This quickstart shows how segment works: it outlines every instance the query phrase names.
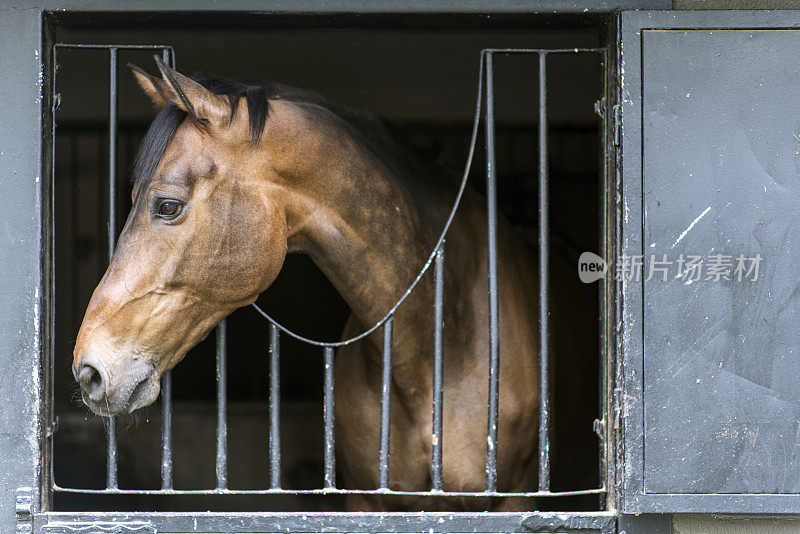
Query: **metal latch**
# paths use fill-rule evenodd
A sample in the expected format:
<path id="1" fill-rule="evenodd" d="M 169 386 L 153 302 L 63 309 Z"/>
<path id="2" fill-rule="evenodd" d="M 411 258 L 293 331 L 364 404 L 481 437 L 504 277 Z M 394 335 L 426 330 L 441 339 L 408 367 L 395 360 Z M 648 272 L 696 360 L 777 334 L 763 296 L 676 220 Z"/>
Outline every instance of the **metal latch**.
<path id="1" fill-rule="evenodd" d="M 86 534 L 157 534 L 157 530 L 153 524 L 148 522 L 52 522 L 43 526 L 41 530 L 41 534 L 73 534 L 77 533 Z"/>

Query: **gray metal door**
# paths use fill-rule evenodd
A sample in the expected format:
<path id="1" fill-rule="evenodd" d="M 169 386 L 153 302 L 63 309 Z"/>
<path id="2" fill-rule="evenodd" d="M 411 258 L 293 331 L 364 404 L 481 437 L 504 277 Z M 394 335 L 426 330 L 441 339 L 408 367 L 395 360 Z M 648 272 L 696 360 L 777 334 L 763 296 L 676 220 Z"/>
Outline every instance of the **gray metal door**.
<path id="1" fill-rule="evenodd" d="M 800 66 L 796 54 L 800 41 L 798 12 L 629 12 L 623 14 L 620 71 L 622 83 L 623 200 L 618 213 L 621 236 L 617 270 L 621 293 L 623 335 L 620 340 L 624 379 L 621 400 L 624 433 L 623 512 L 729 512 L 774 513 L 800 511 L 800 336 L 797 328 L 800 303 L 795 276 L 800 255 L 797 212 L 800 201 Z"/>

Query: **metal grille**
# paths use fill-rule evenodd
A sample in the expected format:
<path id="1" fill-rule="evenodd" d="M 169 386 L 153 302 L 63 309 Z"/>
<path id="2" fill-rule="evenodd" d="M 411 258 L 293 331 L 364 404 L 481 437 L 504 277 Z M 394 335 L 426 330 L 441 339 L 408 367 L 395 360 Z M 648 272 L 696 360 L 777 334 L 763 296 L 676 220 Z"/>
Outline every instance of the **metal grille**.
<path id="1" fill-rule="evenodd" d="M 485 490 L 476 492 L 444 491 L 442 483 L 443 327 L 444 268 L 446 231 L 457 207 L 457 202 L 435 248 L 415 281 L 396 305 L 372 328 L 350 340 L 337 342 L 319 342 L 297 335 L 255 307 L 269 321 L 269 488 L 241 490 L 228 488 L 226 325 L 224 319 L 216 329 L 216 415 L 216 487 L 207 489 L 174 489 L 172 472 L 172 380 L 169 372 L 162 378 L 161 488 L 149 490 L 120 488 L 117 479 L 117 444 L 115 418 L 108 418 L 107 475 L 105 489 L 70 488 L 60 487 L 54 482 L 52 489 L 57 492 L 93 494 L 144 494 L 148 495 L 245 494 L 360 494 L 481 497 L 561 497 L 605 493 L 605 487 L 564 491 L 550 491 L 550 424 L 549 313 L 550 309 L 548 264 L 549 260 L 547 58 L 554 54 L 599 54 L 605 64 L 605 48 L 575 48 L 554 50 L 534 49 L 486 49 L 481 54 L 476 106 L 469 152 L 459 197 L 469 175 L 483 111 L 486 149 L 486 195 L 488 242 L 489 376 L 488 413 Z M 539 133 L 538 137 L 539 175 L 539 312 L 540 360 L 539 477 L 537 490 L 528 492 L 498 492 L 497 468 L 499 401 L 499 314 L 497 272 L 497 186 L 495 158 L 495 125 L 494 56 L 509 54 L 537 55 L 539 68 Z M 432 264 L 434 268 L 434 329 L 432 426 L 431 489 L 423 491 L 397 491 L 389 488 L 392 339 L 394 312 Z M 382 327 L 383 351 L 380 427 L 380 449 L 376 458 L 379 468 L 379 483 L 376 489 L 357 490 L 337 488 L 335 474 L 334 393 L 333 361 L 335 348 L 357 341 Z M 324 483 L 322 489 L 283 489 L 281 482 L 281 439 L 279 423 L 281 408 L 279 365 L 281 334 L 318 347 L 323 351 L 324 373 L 323 410 L 324 456 Z M 175 56 L 170 46 L 60 45 L 55 48 L 89 48 L 108 50 L 109 65 L 108 184 L 108 257 L 110 261 L 116 239 L 116 170 L 118 89 L 117 82 L 118 52 L 125 49 L 160 51 L 166 62 L 174 66 Z"/>

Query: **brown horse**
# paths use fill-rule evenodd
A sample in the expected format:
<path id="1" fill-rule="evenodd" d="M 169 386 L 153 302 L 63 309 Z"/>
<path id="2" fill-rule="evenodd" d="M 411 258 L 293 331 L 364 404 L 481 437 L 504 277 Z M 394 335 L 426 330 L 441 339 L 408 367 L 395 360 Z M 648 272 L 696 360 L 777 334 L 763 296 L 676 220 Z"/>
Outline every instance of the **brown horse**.
<path id="1" fill-rule="evenodd" d="M 74 372 L 86 404 L 99 415 L 127 413 L 154 402 L 159 393 L 159 379 L 233 310 L 251 303 L 274 281 L 288 252 L 307 253 L 341 293 L 353 312 L 343 335 L 350 336 L 379 321 L 413 280 L 436 242 L 456 193 L 444 170 L 424 160 L 400 136 L 371 114 L 337 106 L 310 92 L 276 84 L 247 84 L 219 79 L 192 80 L 159 62 L 163 80 L 133 68 L 138 82 L 160 111 L 143 140 L 135 170 L 132 208 L 108 270 L 92 295 L 74 350 Z M 468 191 L 448 234 L 445 265 L 443 486 L 446 491 L 483 491 L 485 486 L 488 377 L 487 230 L 482 198 Z M 500 382 L 498 485 L 499 491 L 533 491 L 536 484 L 538 376 L 538 286 L 535 262 L 527 246 L 503 220 L 499 220 Z M 429 272 L 395 314 L 393 344 L 390 488 L 415 491 L 430 489 L 433 322 L 433 282 Z M 337 459 L 347 488 L 377 488 L 382 338 L 379 333 L 339 350 L 335 362 Z M 381 496 L 354 496 L 348 506 L 364 510 L 395 508 L 512 509 L 524 506 L 510 499 L 391 500 Z"/>

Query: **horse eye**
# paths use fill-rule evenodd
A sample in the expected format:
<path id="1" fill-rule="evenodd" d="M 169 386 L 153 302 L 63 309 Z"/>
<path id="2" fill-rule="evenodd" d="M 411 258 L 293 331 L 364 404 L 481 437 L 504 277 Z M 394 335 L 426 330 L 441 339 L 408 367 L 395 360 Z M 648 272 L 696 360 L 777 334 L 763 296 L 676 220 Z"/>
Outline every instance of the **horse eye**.
<path id="1" fill-rule="evenodd" d="M 172 200 L 162 200 L 157 207 L 157 215 L 165 219 L 171 219 L 176 217 L 182 210 L 183 206 L 180 202 Z"/>

